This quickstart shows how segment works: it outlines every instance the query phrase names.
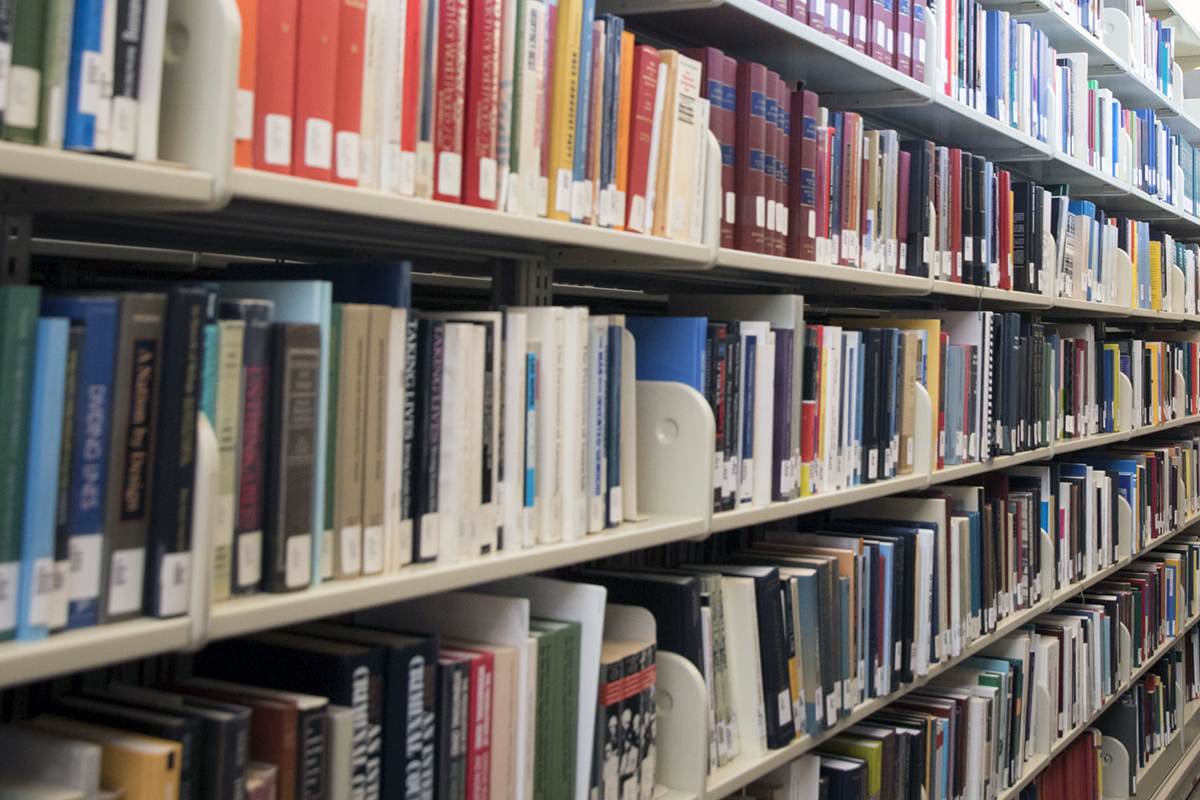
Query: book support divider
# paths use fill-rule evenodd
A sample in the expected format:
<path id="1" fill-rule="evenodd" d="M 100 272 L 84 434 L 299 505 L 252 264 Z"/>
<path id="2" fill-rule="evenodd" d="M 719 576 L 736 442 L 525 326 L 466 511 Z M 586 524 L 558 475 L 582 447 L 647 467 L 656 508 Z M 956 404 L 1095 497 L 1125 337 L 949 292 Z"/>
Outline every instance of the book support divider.
<path id="1" fill-rule="evenodd" d="M 1133 307 L 1132 264 L 1130 256 L 1125 250 L 1118 248 L 1116 252 L 1116 286 L 1117 290 L 1115 302 L 1118 306 Z"/>
<path id="2" fill-rule="evenodd" d="M 705 797 L 707 780 L 708 738 L 708 692 L 703 678 L 694 665 L 680 655 L 660 650 L 658 654 L 656 696 L 657 702 L 656 780 L 668 788 L 689 794 L 700 800 Z"/>
<path id="3" fill-rule="evenodd" d="M 1127 67 L 1131 64 L 1130 51 L 1132 38 L 1129 6 L 1126 0 L 1105 0 L 1106 4 L 1103 10 L 1103 42 L 1120 60 Z"/>
<path id="4" fill-rule="evenodd" d="M 650 381 L 637 381 L 638 424 L 637 428 L 638 510 L 704 518 L 706 531 L 711 528 L 712 506 L 712 465 L 715 422 L 708 401 L 696 390 L 681 383 Z"/>

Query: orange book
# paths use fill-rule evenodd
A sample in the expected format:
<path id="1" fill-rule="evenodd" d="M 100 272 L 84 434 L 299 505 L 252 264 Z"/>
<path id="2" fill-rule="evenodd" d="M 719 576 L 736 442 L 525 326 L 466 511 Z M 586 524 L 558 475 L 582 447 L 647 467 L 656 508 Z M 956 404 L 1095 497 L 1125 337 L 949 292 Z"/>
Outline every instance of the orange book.
<path id="1" fill-rule="evenodd" d="M 235 109 L 235 166 L 248 168 L 253 166 L 253 141 L 258 19 L 258 0 L 237 0 L 242 22 L 242 31 L 237 99 Z"/>
<path id="2" fill-rule="evenodd" d="M 634 68 L 634 36 L 632 32 L 622 31 L 618 116 L 618 134 L 615 165 L 617 194 L 614 203 L 615 218 L 613 227 L 618 230 L 625 230 L 625 203 L 628 167 L 630 119 L 632 103 Z"/>

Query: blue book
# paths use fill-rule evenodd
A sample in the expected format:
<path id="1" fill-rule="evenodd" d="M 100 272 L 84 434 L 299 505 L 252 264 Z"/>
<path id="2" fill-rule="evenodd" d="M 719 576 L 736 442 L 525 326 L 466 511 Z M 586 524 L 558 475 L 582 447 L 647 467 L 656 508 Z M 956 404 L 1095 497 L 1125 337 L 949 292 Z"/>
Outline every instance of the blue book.
<path id="1" fill-rule="evenodd" d="M 947 378 L 948 382 L 946 407 L 944 464 L 948 466 L 963 464 L 963 396 L 966 373 L 965 348 L 952 345 L 947 350 Z"/>
<path id="2" fill-rule="evenodd" d="M 387 305 L 396 308 L 411 308 L 411 262 L 403 260 L 375 262 L 340 262 L 321 264 L 231 264 L 227 269 L 226 280 L 251 281 L 324 281 L 332 285 L 332 302 Z"/>
<path id="3" fill-rule="evenodd" d="M 99 110 L 102 32 L 105 0 L 77 0 L 74 7 L 64 135 L 63 144 L 65 149 L 92 150 L 94 146 L 96 115 Z"/>
<path id="4" fill-rule="evenodd" d="M 595 0 L 582 0 L 583 13 L 580 35 L 580 56 L 575 128 L 572 195 L 571 222 L 582 222 L 583 211 L 574 200 L 586 179 L 588 145 L 591 134 L 590 118 L 592 83 L 592 56 L 595 14 Z M 592 198 L 586 196 L 586 202 L 590 203 Z M 595 91 L 601 91 L 602 87 L 595 87 Z"/>
<path id="5" fill-rule="evenodd" d="M 68 578 L 68 628 L 78 628 L 97 624 L 99 617 L 99 599 L 107 489 L 114 369 L 120 298 L 113 296 L 70 297 L 66 296 L 47 296 L 42 299 L 42 314 L 50 316 L 63 316 L 83 323 L 86 330 L 80 361 L 81 365 L 75 403 L 74 443 L 70 476 L 70 520 L 68 542 L 71 566 Z"/>
<path id="6" fill-rule="evenodd" d="M 894 577 L 896 544 L 892 542 L 879 541 L 880 555 L 883 565 L 883 594 L 884 606 L 881 617 L 883 628 L 883 643 L 889 644 L 895 641 L 893 631 L 893 617 Z M 893 647 L 885 645 L 882 649 L 882 681 L 876 683 L 880 687 L 877 693 L 882 694 L 890 690 L 891 676 L 894 668 L 893 659 Z"/>
<path id="7" fill-rule="evenodd" d="M 800 640 L 800 649 L 802 653 L 820 654 L 818 621 L 823 605 L 820 596 L 820 586 L 816 569 L 796 568 L 790 572 L 795 578 L 798 589 L 800 624 L 797 634 Z M 824 702 L 821 691 L 822 681 L 821 671 L 823 659 L 806 657 L 801 660 L 801 666 L 804 672 L 806 686 L 818 688 L 805 694 L 806 731 L 813 736 L 823 729 L 822 722 L 818 720 L 818 704 Z M 832 725 L 833 720 L 826 723 Z"/>
<path id="8" fill-rule="evenodd" d="M 607 395 L 605 399 L 608 408 L 605 447 L 607 463 L 607 481 L 608 491 L 607 502 L 606 527 L 614 527 L 620 525 L 623 520 L 623 497 L 621 489 L 621 455 L 620 440 L 621 436 L 622 346 L 624 326 L 611 324 L 608 329 L 608 377 L 606 385 Z"/>
<path id="9" fill-rule="evenodd" d="M 333 288 L 331 282 L 320 280 L 223 281 L 218 289 L 221 299 L 249 298 L 274 301 L 272 322 L 318 324 L 320 328 L 321 351 L 319 366 L 321 376 L 328 376 L 331 353 L 331 343 Z M 330 390 L 327 380 L 319 382 L 318 399 L 317 434 L 314 454 L 312 544 L 312 581 L 315 586 L 322 581 L 321 556 L 324 544 L 326 450 L 328 443 L 328 414 Z M 237 274 L 243 274 L 240 267 Z"/>
<path id="10" fill-rule="evenodd" d="M 830 159 L 832 163 L 829 177 L 830 185 L 829 218 L 830 236 L 833 246 L 832 254 L 836 264 L 840 252 L 841 230 L 841 220 L 842 154 L 843 132 L 843 114 L 839 112 L 830 113 L 830 125 L 833 129 Z"/>
<path id="11" fill-rule="evenodd" d="M 704 395 L 705 384 L 707 317 L 630 317 L 626 319 L 626 327 L 634 336 L 637 349 L 636 375 L 638 380 L 671 381 L 684 383 Z"/>
<path id="12" fill-rule="evenodd" d="M 1002 20 L 1000 11 L 992 10 L 986 12 L 985 20 L 986 28 L 986 55 L 987 59 L 986 82 L 986 114 L 995 119 L 1000 119 L 1001 96 L 1003 91 L 1001 67 L 1001 52 L 1000 41 Z"/>
<path id="13" fill-rule="evenodd" d="M 204 325 L 203 338 L 203 353 L 201 379 L 201 390 L 199 410 L 206 415 L 211 424 L 215 419 L 217 388 L 217 367 L 219 351 L 219 327 L 215 322 Z"/>
<path id="14" fill-rule="evenodd" d="M 70 319 L 58 317 L 43 317 L 38 320 L 37 342 L 34 358 L 28 457 L 26 470 L 16 636 L 17 640 L 35 640 L 46 637 L 50 595 L 53 589 L 56 516 L 66 380 Z"/>
<path id="15" fill-rule="evenodd" d="M 610 199 L 601 202 L 601 208 L 607 207 L 611 210 L 616 184 L 616 144 L 618 136 L 619 98 L 619 84 L 623 26 L 623 18 L 604 13 L 601 17 L 605 23 L 606 39 L 606 51 L 604 81 L 602 135 L 599 145 L 601 149 L 597 193 L 601 197 Z M 606 212 L 604 220 L 609 227 L 616 221 Z"/>

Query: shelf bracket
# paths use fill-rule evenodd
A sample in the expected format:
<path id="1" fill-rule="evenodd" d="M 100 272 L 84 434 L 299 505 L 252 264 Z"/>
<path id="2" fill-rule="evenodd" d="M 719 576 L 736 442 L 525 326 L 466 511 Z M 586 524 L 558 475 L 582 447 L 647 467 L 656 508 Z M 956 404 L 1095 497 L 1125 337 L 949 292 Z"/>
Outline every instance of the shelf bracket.
<path id="1" fill-rule="evenodd" d="M 32 215 L 28 214 L 0 213 L 0 223 L 3 227 L 3 232 L 0 238 L 0 284 L 28 284 L 30 277 Z"/>
<path id="2" fill-rule="evenodd" d="M 543 261 L 535 259 L 498 259 L 493 262 L 493 277 L 492 284 L 493 304 L 497 306 L 549 306 L 553 304 L 553 276 L 554 270 Z"/>

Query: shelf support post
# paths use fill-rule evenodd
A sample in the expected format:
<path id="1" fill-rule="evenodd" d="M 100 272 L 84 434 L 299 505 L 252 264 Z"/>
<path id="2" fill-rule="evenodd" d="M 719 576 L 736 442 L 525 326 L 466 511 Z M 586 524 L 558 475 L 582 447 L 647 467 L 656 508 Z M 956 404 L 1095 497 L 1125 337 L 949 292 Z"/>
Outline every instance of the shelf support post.
<path id="1" fill-rule="evenodd" d="M 28 284 L 30 279 L 30 265 L 32 218 L 31 214 L 7 213 L 0 213 L 0 225 L 4 226 L 0 240 L 0 284 Z"/>
<path id="2" fill-rule="evenodd" d="M 529 258 L 516 260 L 498 259 L 493 263 L 493 278 L 492 283 L 493 303 L 498 306 L 514 305 L 519 306 L 549 306 L 553 304 L 553 269 L 542 260 Z"/>

